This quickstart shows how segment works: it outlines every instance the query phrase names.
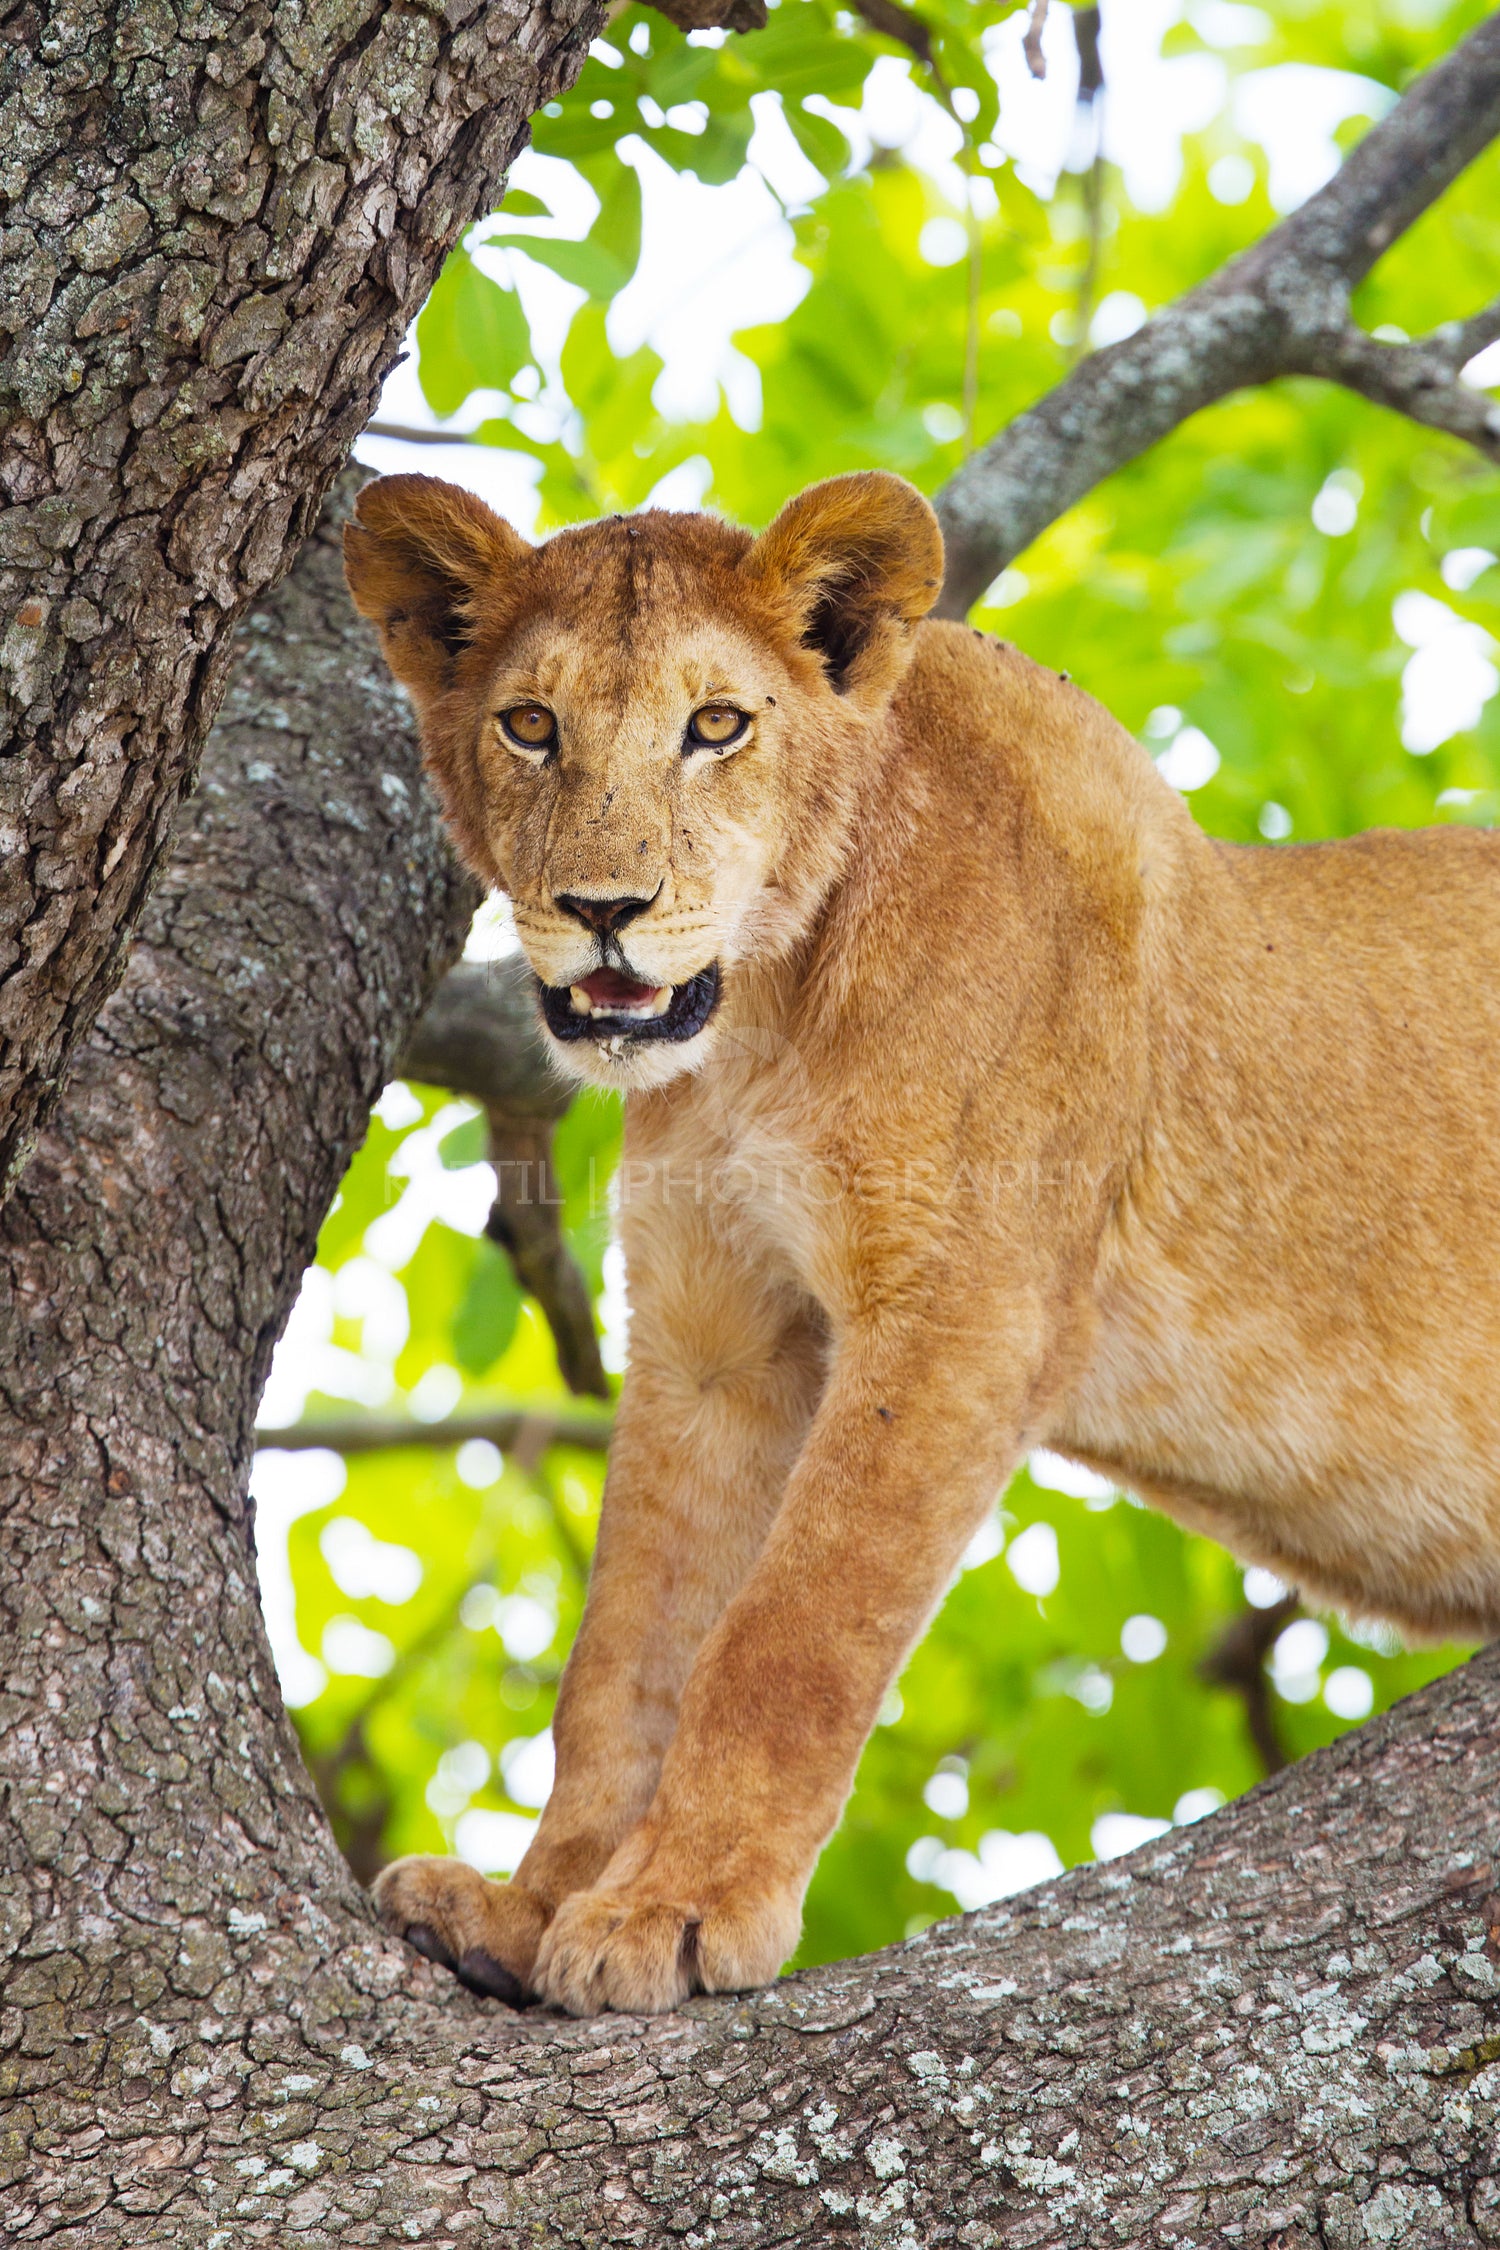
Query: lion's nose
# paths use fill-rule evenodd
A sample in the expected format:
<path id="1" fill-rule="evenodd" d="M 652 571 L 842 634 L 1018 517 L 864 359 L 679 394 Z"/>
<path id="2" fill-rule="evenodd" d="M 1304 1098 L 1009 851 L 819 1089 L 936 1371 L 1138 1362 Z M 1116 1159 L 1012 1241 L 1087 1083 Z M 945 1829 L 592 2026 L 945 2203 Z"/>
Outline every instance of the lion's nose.
<path id="1" fill-rule="evenodd" d="M 613 934 L 647 910 L 654 901 L 654 897 L 625 896 L 590 898 L 572 894 L 557 894 L 554 901 L 558 907 L 601 935 Z"/>

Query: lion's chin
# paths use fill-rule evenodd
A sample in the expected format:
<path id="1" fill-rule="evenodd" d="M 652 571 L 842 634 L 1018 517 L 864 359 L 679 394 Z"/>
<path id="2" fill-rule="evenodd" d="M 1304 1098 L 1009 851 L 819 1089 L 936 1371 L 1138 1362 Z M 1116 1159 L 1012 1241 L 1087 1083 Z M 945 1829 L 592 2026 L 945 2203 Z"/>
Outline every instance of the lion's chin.
<path id="1" fill-rule="evenodd" d="M 556 1041 L 573 1051 L 568 1060 L 583 1061 L 582 1043 L 596 1051 L 599 1060 L 626 1062 L 647 1046 L 681 1045 L 701 1035 L 719 1001 L 721 982 L 719 966 L 715 962 L 682 984 L 654 986 L 602 969 L 569 986 L 552 986 L 538 980 L 538 995 L 545 1027 Z"/>

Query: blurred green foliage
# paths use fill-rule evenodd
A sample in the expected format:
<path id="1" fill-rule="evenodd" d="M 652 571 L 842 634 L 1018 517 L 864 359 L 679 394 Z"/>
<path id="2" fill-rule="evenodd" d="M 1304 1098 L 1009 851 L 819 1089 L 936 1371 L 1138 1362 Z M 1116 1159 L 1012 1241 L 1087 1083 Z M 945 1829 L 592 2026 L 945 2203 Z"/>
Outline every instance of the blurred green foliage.
<path id="1" fill-rule="evenodd" d="M 962 456 L 966 352 L 978 344 L 977 437 L 999 428 L 1066 371 L 1087 244 L 1078 177 L 1042 199 L 994 149 L 995 90 L 982 45 L 1010 6 L 928 4 L 949 115 L 962 121 L 966 212 L 898 153 L 879 151 L 859 170 L 836 112 L 854 109 L 875 60 L 900 50 L 824 0 L 780 0 L 764 33 L 716 42 L 627 7 L 569 95 L 536 121 L 537 149 L 576 166 L 599 200 L 587 237 L 571 242 L 524 232 L 547 207 L 520 191 L 452 257 L 418 326 L 421 384 L 438 415 L 487 394 L 481 440 L 537 461 L 543 526 L 637 504 L 679 462 L 706 461 L 709 504 L 756 524 L 812 478 L 881 463 L 934 490 Z M 1206 827 L 1230 837 L 1314 838 L 1379 823 L 1494 819 L 1500 799 L 1500 696 L 1429 749 L 1411 712 L 1500 628 L 1500 480 L 1460 448 L 1329 388 L 1288 381 L 1209 411 L 1077 507 L 999 580 L 978 617 L 1098 695 L 1176 769 Z M 1246 1605 L 1240 1571 L 1222 1551 L 1141 1508 L 1041 1462 L 1017 1477 L 884 1714 L 808 1901 L 805 1960 L 871 1947 L 1007 1883 L 1122 1842 L 1109 1816 L 1188 1817 L 1258 1779 L 1242 1695 L 1202 1683 L 1198 1667 Z M 302 1670 L 301 1736 L 357 1863 L 458 1842 L 496 1868 L 513 1863 L 545 1781 L 544 1732 L 580 1602 L 603 1476 L 599 1451 L 529 1445 L 524 1433 L 509 1456 L 429 1445 L 349 1457 L 342 1489 L 296 1517 L 288 1536 Z M 323 1233 L 321 1297 L 296 1337 L 311 1420 L 348 1414 L 347 1396 L 413 1415 L 568 1410 L 546 1326 L 484 1238 L 479 1121 L 445 1095 L 420 1089 L 387 1098 Z M 761 426 L 742 428 L 723 401 L 705 422 L 671 422 L 652 401 L 662 361 L 610 351 L 607 314 L 641 255 L 641 194 L 625 135 L 712 184 L 745 164 L 758 96 L 773 100 L 825 186 L 789 215 L 810 286 L 786 321 L 736 337 L 761 378 Z M 1166 210 L 1140 212 L 1107 177 L 1098 295 L 1117 322 L 1172 298 L 1273 224 L 1263 153 L 1238 133 L 1229 100 L 1184 146 L 1184 175 Z M 1288 0 L 1264 13 L 1211 0 L 1170 30 L 1168 52 L 1221 51 L 1230 78 L 1285 61 L 1362 73 L 1395 90 L 1486 12 L 1480 0 Z M 1385 260 L 1360 295 L 1360 317 L 1415 332 L 1483 303 L 1500 273 L 1500 158 L 1492 152 Z M 1435 1675 L 1462 1652 L 1413 1652 L 1330 1619 L 1280 1646 L 1269 1690 L 1272 1721 L 1295 1756 Z M 558 1135 L 565 1229 L 603 1306 L 616 1113 L 593 1095 L 574 1106 Z M 494 243 L 546 265 L 580 292 L 558 365 L 540 369 L 518 294 L 484 269 Z M 470 1191 L 467 1217 L 395 1223 L 440 1174 Z M 930 221 L 958 217 L 979 257 L 934 252 Z"/>

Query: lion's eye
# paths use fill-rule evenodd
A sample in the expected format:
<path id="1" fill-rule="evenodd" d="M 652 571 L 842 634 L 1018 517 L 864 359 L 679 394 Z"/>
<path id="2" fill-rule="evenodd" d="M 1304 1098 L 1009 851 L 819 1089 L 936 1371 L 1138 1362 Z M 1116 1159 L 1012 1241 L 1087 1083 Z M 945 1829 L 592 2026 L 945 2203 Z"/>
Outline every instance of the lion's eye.
<path id="1" fill-rule="evenodd" d="M 557 731 L 554 715 L 542 705 L 523 704 L 500 714 L 500 726 L 511 741 L 524 750 L 534 752 L 547 750 L 555 743 Z"/>
<path id="2" fill-rule="evenodd" d="M 748 724 L 746 715 L 728 704 L 708 704 L 694 712 L 688 724 L 687 735 L 690 746 L 723 748 L 737 740 L 744 732 Z"/>

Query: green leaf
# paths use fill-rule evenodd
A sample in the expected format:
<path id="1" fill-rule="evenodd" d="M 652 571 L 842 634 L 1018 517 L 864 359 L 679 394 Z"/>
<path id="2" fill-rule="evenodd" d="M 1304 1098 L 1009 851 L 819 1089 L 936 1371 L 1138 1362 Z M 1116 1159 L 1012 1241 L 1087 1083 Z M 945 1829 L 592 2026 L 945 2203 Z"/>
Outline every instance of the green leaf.
<path id="1" fill-rule="evenodd" d="M 529 239 L 512 244 L 536 262 L 582 290 L 595 302 L 607 302 L 622 288 L 629 277 L 612 254 L 592 241 L 539 240 Z"/>
<path id="2" fill-rule="evenodd" d="M 491 237 L 526 255 L 581 289 L 595 302 L 607 302 L 630 281 L 639 258 L 641 234 L 641 202 L 638 178 L 630 168 L 617 165 L 588 236 L 582 241 L 534 237 Z"/>
<path id="3" fill-rule="evenodd" d="M 475 1380 L 484 1375 L 504 1353 L 514 1335 L 523 1297 L 505 1253 L 486 1239 L 478 1244 L 468 1284 L 453 1319 L 454 1361 L 463 1374 Z"/>
<path id="4" fill-rule="evenodd" d="M 849 141 L 839 126 L 796 103 L 787 106 L 785 113 L 788 125 L 804 155 L 827 180 L 834 180 L 842 174 L 850 158 Z"/>
<path id="5" fill-rule="evenodd" d="M 450 1170 L 464 1169 L 484 1160 L 488 1150 L 488 1129 L 486 1120 L 482 1113 L 476 1113 L 450 1130 L 439 1144 L 439 1157 L 444 1168 Z"/>
<path id="6" fill-rule="evenodd" d="M 517 296 L 481 271 L 461 246 L 450 253 L 417 324 L 420 383 L 434 414 L 451 416 L 474 390 L 505 387 L 532 356 L 530 331 Z"/>

